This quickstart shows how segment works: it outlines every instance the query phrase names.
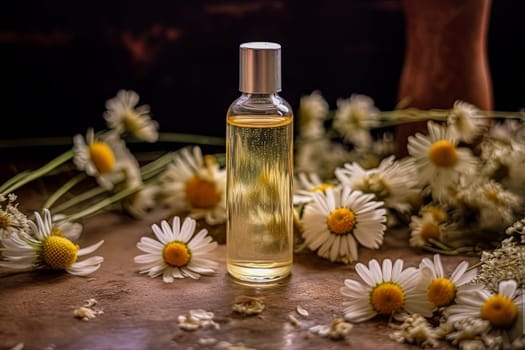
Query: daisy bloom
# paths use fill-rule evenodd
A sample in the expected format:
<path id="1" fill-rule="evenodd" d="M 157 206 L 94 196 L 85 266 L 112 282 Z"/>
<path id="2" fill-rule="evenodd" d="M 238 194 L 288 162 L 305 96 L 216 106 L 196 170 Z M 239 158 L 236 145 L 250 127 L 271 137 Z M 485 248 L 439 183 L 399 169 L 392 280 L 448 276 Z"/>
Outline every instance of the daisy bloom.
<path id="1" fill-rule="evenodd" d="M 445 276 L 441 259 L 439 254 L 435 254 L 432 261 L 428 258 L 423 258 L 420 264 L 420 286 L 427 294 L 428 300 L 437 308 L 451 305 L 455 300 L 457 293 L 476 277 L 477 273 L 476 268 L 467 272 L 468 264 L 465 260 L 459 264 L 449 277 Z"/>
<path id="2" fill-rule="evenodd" d="M 172 283 L 175 278 L 181 278 L 190 277 L 197 280 L 201 274 L 213 274 L 218 265 L 215 261 L 208 259 L 207 255 L 217 247 L 217 242 L 213 242 L 211 237 L 207 235 L 207 230 L 203 229 L 194 235 L 196 225 L 196 221 L 188 216 L 181 225 L 180 217 L 176 216 L 173 220 L 171 228 L 167 221 L 163 220 L 160 225 L 153 224 L 152 229 L 157 239 L 156 240 L 148 237 L 142 237 L 137 244 L 137 248 L 146 253 L 135 257 L 134 262 L 144 265 L 140 269 L 140 273 L 146 273 L 153 278 L 162 275 L 164 283 Z"/>
<path id="3" fill-rule="evenodd" d="M 440 201 L 446 200 L 449 196 L 449 191 L 454 188 L 458 183 L 461 175 L 470 175 L 475 174 L 477 164 L 476 159 L 468 148 L 458 148 L 457 145 L 458 140 L 450 128 L 443 126 L 429 120 L 428 125 L 429 136 L 418 133 L 408 138 L 408 152 L 414 159 L 418 172 L 418 176 L 423 184 L 429 184 L 434 198 Z"/>
<path id="4" fill-rule="evenodd" d="M 18 210 L 18 203 L 16 203 L 17 197 L 14 193 L 10 193 L 5 196 L 5 195 L 0 194 L 0 242 L 4 239 L 18 232 L 27 232 L 29 229 L 28 218 L 23 213 Z"/>
<path id="5" fill-rule="evenodd" d="M 82 232 L 83 228 L 82 224 L 74 222 L 65 221 L 66 216 L 62 214 L 56 214 L 58 215 L 53 215 L 52 220 L 52 224 L 51 231 L 52 235 L 64 237 L 71 241 L 75 241 L 78 240 Z M 46 212 L 43 213 L 46 215 Z"/>
<path id="6" fill-rule="evenodd" d="M 316 173 L 322 178 L 329 178 L 333 177 L 333 172 L 335 168 L 341 164 L 350 160 L 351 155 L 341 143 L 333 142 L 326 138 L 314 139 L 316 140 L 308 141 L 303 143 L 299 141 L 295 158 L 295 170 L 299 172 L 312 173 Z"/>
<path id="7" fill-rule="evenodd" d="M 449 323 L 455 323 L 467 319 L 480 319 L 489 321 L 492 327 L 491 333 L 495 333 L 503 336 L 505 343 L 510 344 L 516 338 L 522 334 L 524 298 L 520 289 L 516 281 L 512 280 L 506 280 L 499 283 L 498 293 L 492 293 L 480 286 L 476 289 L 458 293 L 456 300 L 456 304 L 449 307 L 445 310 L 445 315 Z"/>
<path id="8" fill-rule="evenodd" d="M 329 108 L 328 104 L 319 91 L 313 91 L 310 95 L 301 97 L 297 114 L 299 117 L 300 136 L 309 138 L 312 137 L 318 137 L 323 136 L 325 130 L 323 124 L 324 120 L 328 114 Z"/>
<path id="9" fill-rule="evenodd" d="M 359 148 L 367 148 L 371 146 L 372 140 L 370 133 L 370 128 L 379 125 L 379 110 L 374 106 L 374 102 L 369 96 L 354 94 L 347 99 L 339 99 L 337 102 L 337 110 L 334 119 L 333 125 L 334 129 L 341 133 L 345 140 L 349 141 Z"/>
<path id="10" fill-rule="evenodd" d="M 140 219 L 144 217 L 155 207 L 157 198 L 160 188 L 158 185 L 145 185 L 138 191 L 128 196 L 122 200 L 122 205 L 125 211 L 131 215 L 135 218 Z"/>
<path id="11" fill-rule="evenodd" d="M 343 302 L 345 319 L 351 322 L 362 322 L 370 319 L 377 315 L 389 317 L 402 312 L 415 313 L 428 317 L 432 314 L 432 305 L 426 300 L 425 296 L 416 289 L 419 276 L 418 269 L 410 267 L 403 270 L 403 260 L 397 259 L 394 263 L 389 259 L 384 259 L 381 267 L 376 259 L 372 259 L 367 266 L 361 263 L 356 264 L 355 269 L 364 284 L 352 279 L 345 279 L 344 286 L 340 290 L 341 294 L 350 299 Z"/>
<path id="12" fill-rule="evenodd" d="M 99 269 L 103 261 L 103 257 L 97 256 L 91 257 L 83 261 L 77 261 L 78 257 L 92 253 L 102 245 L 104 241 L 98 243 L 82 249 L 68 239 L 64 237 L 62 232 L 53 224 L 51 214 L 48 209 L 44 209 L 44 213 L 43 218 L 37 211 L 35 214 L 36 224 L 32 221 L 28 222 L 34 234 L 30 235 L 23 233 L 12 235 L 10 238 L 3 241 L 5 249 L 2 252 L 5 261 L 0 261 L 0 266 L 19 269 L 25 269 L 29 268 L 38 269 L 63 270 L 73 275 L 84 276 L 90 274 Z"/>
<path id="13" fill-rule="evenodd" d="M 309 173 L 299 172 L 294 182 L 295 189 L 294 190 L 294 205 L 303 204 L 312 201 L 312 193 L 316 191 L 323 191 L 327 188 L 332 188 L 336 185 L 329 183 L 323 183 L 318 174 L 314 173 Z"/>
<path id="14" fill-rule="evenodd" d="M 226 177 L 226 170 L 220 169 L 216 159 L 212 156 L 207 156 L 203 158 L 200 147 L 196 146 L 191 149 L 185 148 L 176 156 L 165 172 L 161 175 L 161 194 L 164 203 L 176 213 L 189 212 L 189 215 L 197 219 L 204 218 L 208 224 L 213 225 L 224 223 L 226 219 L 226 201 L 225 197 Z"/>
<path id="15" fill-rule="evenodd" d="M 471 143 L 485 131 L 488 127 L 488 118 L 475 106 L 466 102 L 458 100 L 454 103 L 453 108 L 447 118 L 447 123 L 457 135 L 458 139 L 467 143 Z"/>
<path id="16" fill-rule="evenodd" d="M 318 191 L 313 193 L 314 201 L 306 205 L 301 222 L 304 229 L 303 236 L 306 245 L 313 250 L 317 250 L 318 255 L 331 261 L 352 261 L 358 259 L 358 243 L 368 248 L 376 249 L 381 246 L 385 229 L 386 213 L 383 207 L 383 202 L 373 201 L 373 195 L 355 191 L 346 186 L 342 188 L 326 188 L 324 192 Z"/>
<path id="17" fill-rule="evenodd" d="M 425 215 L 429 215 L 433 218 L 432 219 L 439 223 L 446 223 L 449 218 L 448 210 L 449 212 L 449 210 L 447 206 L 440 203 L 429 203 L 420 208 L 420 214 L 421 216 Z"/>
<path id="18" fill-rule="evenodd" d="M 94 176 L 99 184 L 104 188 L 110 190 L 118 183 L 123 181 L 129 176 L 140 176 L 140 171 L 136 160 L 126 147 L 124 142 L 114 133 L 105 134 L 99 138 L 95 137 L 93 129 L 89 128 L 85 138 L 81 135 L 74 136 L 74 156 L 73 160 L 78 169 L 85 172 L 90 176 Z"/>
<path id="19" fill-rule="evenodd" d="M 389 155 L 396 153 L 396 146 L 395 139 L 393 133 L 388 132 L 384 132 L 380 137 L 375 138 L 371 146 L 372 153 L 376 154 L 381 158 L 385 158 Z"/>
<path id="20" fill-rule="evenodd" d="M 491 125 L 489 132 L 489 138 L 502 143 L 507 144 L 514 140 L 515 141 L 517 137 L 517 132 L 523 128 L 524 124 L 523 120 L 509 119 L 504 119 L 501 121 L 496 119 Z"/>
<path id="21" fill-rule="evenodd" d="M 422 247 L 430 243 L 431 238 L 437 241 L 443 241 L 443 237 L 447 226 L 445 221 L 440 219 L 440 214 L 438 213 L 427 212 L 423 211 L 421 216 L 412 216 L 409 226 L 411 236 L 409 242 L 411 247 Z"/>
<path id="22" fill-rule="evenodd" d="M 354 162 L 345 164 L 343 168 L 339 168 L 335 170 L 335 174 L 341 183 L 350 187 L 355 190 L 373 194 L 376 200 L 383 201 L 386 208 L 392 209 L 401 212 L 407 212 L 411 210 L 409 199 L 420 192 L 415 166 L 410 160 L 396 161 L 393 155 L 381 161 L 377 168 L 364 170 L 359 164 Z"/>
<path id="23" fill-rule="evenodd" d="M 119 134 L 123 134 L 127 132 L 140 140 L 151 142 L 157 141 L 158 137 L 158 123 L 150 118 L 150 107 L 147 105 L 136 107 L 139 101 L 139 96 L 136 92 L 129 90 L 119 90 L 115 98 L 109 99 L 106 103 L 107 111 L 102 114 L 110 128 L 116 130 Z"/>
<path id="24" fill-rule="evenodd" d="M 522 202 L 522 198 L 514 193 L 505 189 L 502 185 L 492 180 L 481 180 L 472 182 L 458 193 L 457 197 L 470 207 L 475 208 L 479 211 L 479 219 L 480 227 L 484 229 L 493 229 L 495 230 L 504 229 L 515 221 L 515 215 L 521 208 Z"/>
<path id="25" fill-rule="evenodd" d="M 508 158 L 504 163 L 507 167 L 508 175 L 502 182 L 507 188 L 513 192 L 521 195 L 525 197 L 525 178 L 523 175 L 523 165 L 525 162 L 525 144 L 516 142 L 511 142 L 511 151 Z"/>

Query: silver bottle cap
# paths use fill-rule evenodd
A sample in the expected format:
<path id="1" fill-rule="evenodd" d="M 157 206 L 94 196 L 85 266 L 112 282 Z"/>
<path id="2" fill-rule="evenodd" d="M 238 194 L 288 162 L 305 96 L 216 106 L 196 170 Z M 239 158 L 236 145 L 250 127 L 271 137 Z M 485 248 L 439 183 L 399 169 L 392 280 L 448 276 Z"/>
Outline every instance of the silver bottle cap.
<path id="1" fill-rule="evenodd" d="M 281 47 L 279 44 L 270 42 L 248 42 L 240 45 L 239 86 L 240 91 L 246 93 L 273 93 L 281 91 Z"/>

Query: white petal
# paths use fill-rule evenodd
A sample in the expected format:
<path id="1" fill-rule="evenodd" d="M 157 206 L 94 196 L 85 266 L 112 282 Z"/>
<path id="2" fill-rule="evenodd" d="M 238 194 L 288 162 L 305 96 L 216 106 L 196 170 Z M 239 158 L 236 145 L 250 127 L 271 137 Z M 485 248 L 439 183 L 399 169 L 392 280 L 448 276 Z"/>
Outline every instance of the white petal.
<path id="1" fill-rule="evenodd" d="M 506 296 L 512 299 L 517 288 L 517 282 L 514 280 L 504 280 L 506 281 L 501 281 L 499 285 L 499 294 L 502 295 Z"/>
<path id="2" fill-rule="evenodd" d="M 77 256 L 81 256 L 89 254 L 93 252 L 99 248 L 104 242 L 104 240 L 101 240 L 101 241 L 97 243 L 82 249 L 78 250 L 77 255 Z"/>
<path id="3" fill-rule="evenodd" d="M 392 263 L 390 259 L 384 259 L 382 265 L 383 281 L 391 281 Z"/>

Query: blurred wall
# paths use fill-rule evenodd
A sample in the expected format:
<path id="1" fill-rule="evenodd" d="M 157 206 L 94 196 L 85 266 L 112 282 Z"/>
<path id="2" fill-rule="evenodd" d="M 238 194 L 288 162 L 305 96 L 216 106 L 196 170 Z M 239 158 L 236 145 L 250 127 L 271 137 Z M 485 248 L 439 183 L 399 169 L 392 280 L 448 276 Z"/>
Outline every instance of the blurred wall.
<path id="1" fill-rule="evenodd" d="M 0 102 L 1 112 L 0 141 L 24 137 L 69 136 L 84 132 L 90 126 L 100 129 L 105 125 L 102 117 L 105 101 L 114 96 L 119 89 L 133 89 L 141 95 L 141 103 L 149 104 L 163 131 L 223 136 L 225 129 L 225 113 L 230 102 L 238 96 L 238 44 L 247 41 L 262 40 L 279 42 L 283 47 L 283 95 L 295 108 L 301 96 L 319 88 L 333 108 L 337 98 L 359 93 L 370 95 L 381 110 L 392 109 L 395 105 L 404 49 L 404 24 L 401 0 L 335 0 L 321 1 L 253 0 L 181 1 L 99 1 L 85 2 L 58 0 L 54 1 L 4 1 L 0 6 Z M 488 52 L 494 90 L 495 110 L 517 110 L 524 107 L 525 94 L 521 82 L 525 80 L 525 51 L 524 30 L 520 25 L 525 3 L 508 0 L 496 0 L 492 6 L 488 43 Z"/>

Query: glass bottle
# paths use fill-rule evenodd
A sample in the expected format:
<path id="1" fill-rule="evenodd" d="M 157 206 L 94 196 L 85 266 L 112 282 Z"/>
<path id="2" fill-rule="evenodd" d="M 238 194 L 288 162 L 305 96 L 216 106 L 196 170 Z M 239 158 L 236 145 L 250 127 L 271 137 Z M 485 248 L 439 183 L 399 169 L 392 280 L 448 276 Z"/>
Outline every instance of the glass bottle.
<path id="1" fill-rule="evenodd" d="M 279 44 L 266 42 L 251 42 L 240 45 L 240 66 L 239 89 L 242 95 L 232 103 L 227 112 L 227 133 L 226 137 L 227 203 L 227 268 L 230 275 L 239 280 L 254 282 L 268 282 L 282 279 L 290 274 L 293 260 L 293 206 L 292 193 L 293 171 L 293 115 L 290 105 L 278 94 L 281 90 L 281 48 Z"/>

